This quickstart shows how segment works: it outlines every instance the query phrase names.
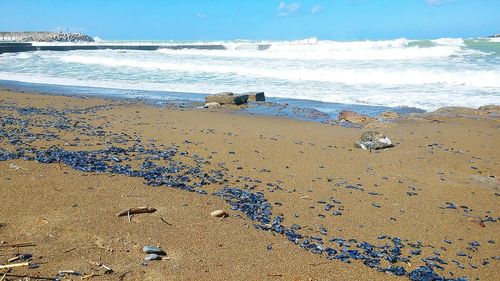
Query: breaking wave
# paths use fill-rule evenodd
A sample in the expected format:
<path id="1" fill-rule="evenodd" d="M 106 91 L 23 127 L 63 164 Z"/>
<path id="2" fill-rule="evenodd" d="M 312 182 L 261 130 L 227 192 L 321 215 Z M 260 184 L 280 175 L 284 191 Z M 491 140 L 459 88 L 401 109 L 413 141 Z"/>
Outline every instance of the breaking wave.
<path id="1" fill-rule="evenodd" d="M 476 39 L 443 38 L 432 40 L 415 40 L 401 39 L 381 41 L 356 41 L 352 42 L 305 40 L 297 41 L 263 42 L 242 41 L 222 42 L 227 50 L 197 50 L 189 49 L 177 50 L 161 49 L 157 51 L 124 51 L 110 50 L 54 52 L 50 51 L 0 55 L 0 79 L 37 83 L 56 84 L 71 86 L 94 86 L 120 89 L 206 93 L 215 93 L 221 91 L 265 91 L 268 96 L 284 98 L 307 99 L 328 102 L 391 106 L 407 106 L 431 109 L 443 106 L 478 106 L 492 103 L 500 105 L 500 42 L 494 38 Z"/>

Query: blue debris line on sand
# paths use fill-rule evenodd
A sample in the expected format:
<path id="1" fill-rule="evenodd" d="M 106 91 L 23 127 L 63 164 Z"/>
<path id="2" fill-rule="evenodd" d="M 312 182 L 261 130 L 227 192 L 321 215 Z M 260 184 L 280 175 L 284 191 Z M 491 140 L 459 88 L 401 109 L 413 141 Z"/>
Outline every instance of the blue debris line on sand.
<path id="1" fill-rule="evenodd" d="M 78 115 L 87 114 L 110 109 L 110 105 L 76 109 L 59 110 L 51 109 L 23 108 L 10 105 L 0 105 L 0 140 L 10 148 L 0 148 L 0 161 L 5 161 L 18 159 L 47 164 L 52 163 L 61 163 L 81 172 L 121 174 L 126 176 L 143 178 L 146 185 L 155 186 L 166 186 L 207 195 L 203 187 L 208 184 L 226 185 L 225 176 L 227 169 L 211 170 L 205 166 L 206 160 L 199 156 L 182 151 L 175 145 L 168 146 L 156 145 L 151 139 L 145 145 L 138 135 L 130 136 L 124 133 L 114 134 L 106 131 L 104 127 L 95 127 L 84 122 Z M 271 232 L 284 237 L 297 246 L 314 254 L 322 255 L 329 260 L 337 260 L 347 263 L 358 261 L 371 268 L 398 276 L 406 276 L 412 281 L 423 280 L 450 280 L 465 281 L 465 277 L 447 279 L 436 273 L 435 269 L 441 270 L 448 263 L 437 255 L 420 259 L 426 264 L 410 271 L 403 266 L 415 259 L 419 259 L 425 244 L 421 242 L 411 243 L 402 239 L 385 235 L 377 237 L 381 244 L 377 245 L 362 241 L 337 237 L 328 237 L 328 230 L 323 226 L 318 227 L 320 236 L 308 236 L 300 233 L 301 225 L 294 224 L 288 227 L 284 225 L 285 219 L 282 215 L 273 215 L 272 206 L 263 193 L 237 188 L 225 187 L 212 194 L 224 199 L 232 210 L 242 213 L 255 223 L 255 229 Z M 56 132 L 73 132 L 76 136 L 66 149 L 56 146 L 41 150 L 32 143 L 37 140 L 55 141 L 61 138 Z M 111 140 L 112 144 L 103 149 L 91 150 L 76 150 L 75 147 L 88 145 L 80 139 L 85 137 L 95 137 L 99 140 Z M 330 203 L 322 202 L 324 210 L 336 215 L 343 214 L 335 209 L 341 202 L 333 198 Z M 336 185 L 360 191 L 364 190 L 358 185 L 352 185 L 344 182 Z M 473 241 L 468 244 L 471 249 L 476 249 L 481 246 L 478 242 Z M 29 128 L 39 128 L 38 133 L 31 132 Z M 448 202 L 446 208 L 455 208 L 454 204 Z M 380 208 L 380 204 L 372 203 L 373 207 Z M 267 250 L 272 251 L 272 245 L 268 245 Z M 140 163 L 134 169 L 132 163 Z M 126 146 L 130 141 L 134 144 Z"/>

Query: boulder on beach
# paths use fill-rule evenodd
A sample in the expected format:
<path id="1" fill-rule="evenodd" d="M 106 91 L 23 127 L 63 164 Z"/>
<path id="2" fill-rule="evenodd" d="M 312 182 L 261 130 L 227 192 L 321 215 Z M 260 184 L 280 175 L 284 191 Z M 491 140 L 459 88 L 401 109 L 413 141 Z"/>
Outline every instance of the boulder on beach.
<path id="1" fill-rule="evenodd" d="M 341 121 L 345 121 L 356 124 L 365 123 L 376 121 L 375 119 L 368 116 L 351 111 L 341 111 L 339 114 L 338 120 Z"/>
<path id="2" fill-rule="evenodd" d="M 247 92 L 249 93 L 245 93 L 245 95 L 248 95 L 248 102 L 256 102 L 265 101 L 265 96 L 264 92 Z"/>
<path id="3" fill-rule="evenodd" d="M 217 103 L 221 105 L 225 105 L 230 104 L 240 105 L 246 103 L 247 103 L 249 96 L 245 94 L 241 95 L 235 95 L 234 93 L 228 92 L 224 92 L 226 93 L 222 93 L 214 95 L 210 95 L 205 97 L 205 102 L 206 104 L 211 103 Z"/>
<path id="4" fill-rule="evenodd" d="M 491 105 L 487 105 L 479 107 L 478 110 L 490 113 L 493 113 L 500 114 L 500 105 L 496 105 L 492 104 Z"/>
<path id="5" fill-rule="evenodd" d="M 500 105 L 486 105 L 480 107 L 477 109 L 472 108 L 455 106 L 445 107 L 439 108 L 432 112 L 428 113 L 430 115 L 445 115 L 449 117 L 460 116 L 478 116 L 499 115 L 500 113 Z"/>
<path id="6" fill-rule="evenodd" d="M 367 131 L 362 134 L 361 140 L 356 142 L 354 146 L 361 149 L 375 150 L 393 147 L 394 146 L 391 141 L 388 137 L 382 134 L 381 134 L 377 131 Z"/>

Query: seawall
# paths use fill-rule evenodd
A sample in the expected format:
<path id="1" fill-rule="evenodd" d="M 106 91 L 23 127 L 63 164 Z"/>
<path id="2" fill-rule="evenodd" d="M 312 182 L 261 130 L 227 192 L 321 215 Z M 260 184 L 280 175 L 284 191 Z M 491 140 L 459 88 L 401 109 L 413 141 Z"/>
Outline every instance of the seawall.
<path id="1" fill-rule="evenodd" d="M 60 44 L 56 43 L 52 44 L 44 44 L 42 45 L 30 43 L 6 42 L 0 42 L 0 54 L 5 53 L 23 52 L 32 51 L 61 51 L 84 50 L 99 50 L 103 49 L 122 50 L 146 50 L 171 49 L 175 50 L 186 49 L 219 50 L 225 50 L 226 48 L 221 44 L 185 44 L 171 45 L 151 44 L 144 45 L 136 44 L 110 44 L 102 43 L 80 44 Z"/>

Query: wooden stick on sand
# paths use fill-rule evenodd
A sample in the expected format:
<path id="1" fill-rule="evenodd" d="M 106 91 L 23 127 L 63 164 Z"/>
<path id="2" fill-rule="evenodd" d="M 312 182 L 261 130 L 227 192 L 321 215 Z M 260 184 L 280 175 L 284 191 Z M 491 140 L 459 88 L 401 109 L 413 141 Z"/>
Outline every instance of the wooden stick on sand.
<path id="1" fill-rule="evenodd" d="M 5 269 L 18 267 L 25 266 L 29 266 L 29 262 L 25 262 L 21 263 L 11 264 L 4 265 L 0 265 L 0 269 Z"/>
<path id="2" fill-rule="evenodd" d="M 125 216 L 133 215 L 134 214 L 149 213 L 153 213 L 157 211 L 155 208 L 145 207 L 140 207 L 136 208 L 132 208 L 124 210 L 119 213 L 118 212 L 118 217 Z"/>

